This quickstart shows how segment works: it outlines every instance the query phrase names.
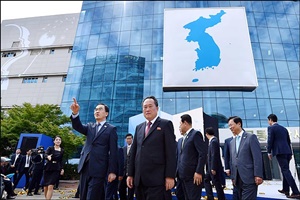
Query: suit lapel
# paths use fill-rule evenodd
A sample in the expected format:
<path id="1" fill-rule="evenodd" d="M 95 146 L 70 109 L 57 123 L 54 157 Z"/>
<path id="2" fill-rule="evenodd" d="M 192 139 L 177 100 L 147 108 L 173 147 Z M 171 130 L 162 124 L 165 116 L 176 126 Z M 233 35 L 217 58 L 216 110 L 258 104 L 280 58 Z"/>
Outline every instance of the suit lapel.
<path id="1" fill-rule="evenodd" d="M 101 135 L 107 127 L 107 123 L 105 122 L 102 126 L 98 133 L 97 134 L 97 129 L 95 128 L 97 128 L 96 124 L 95 123 L 93 128 L 95 129 L 95 131 L 94 129 L 95 135 L 94 140 L 93 141 Z"/>
<path id="2" fill-rule="evenodd" d="M 151 127 L 147 135 L 144 139 L 144 140 L 149 137 L 150 134 L 155 130 L 156 130 L 160 120 L 159 116 L 155 121 L 153 125 Z M 145 121 L 143 128 L 144 132 L 144 136 L 145 135 L 146 123 Z"/>
<path id="3" fill-rule="evenodd" d="M 241 148 L 242 148 L 246 138 L 247 138 L 247 136 L 245 132 L 244 131 L 240 139 L 240 143 L 239 148 L 237 154 L 239 153 Z"/>

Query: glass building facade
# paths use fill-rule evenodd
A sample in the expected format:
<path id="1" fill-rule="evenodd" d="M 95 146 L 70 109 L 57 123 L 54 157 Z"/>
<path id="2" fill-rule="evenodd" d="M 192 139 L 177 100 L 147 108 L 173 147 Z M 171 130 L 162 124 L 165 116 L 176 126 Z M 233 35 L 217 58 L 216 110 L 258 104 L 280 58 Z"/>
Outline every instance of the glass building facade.
<path id="1" fill-rule="evenodd" d="M 147 96 L 153 95 L 158 99 L 161 110 L 172 115 L 178 113 L 201 107 L 206 114 L 218 118 L 220 128 L 226 128 L 226 120 L 229 116 L 236 115 L 241 117 L 245 128 L 268 126 L 267 117 L 271 112 L 278 116 L 280 124 L 289 127 L 299 127 L 299 36 L 299 1 L 131 1 L 83 1 L 82 8 L 78 25 L 61 105 L 62 110 L 66 115 L 71 115 L 70 107 L 73 97 L 77 98 L 80 108 L 80 116 L 83 123 L 94 121 L 93 110 L 97 103 L 102 102 L 107 104 L 111 110 L 107 121 L 118 127 L 119 144 L 123 145 L 123 139 L 128 130 L 128 118 L 142 112 L 142 99 Z M 164 8 L 209 8 L 211 7 L 245 7 L 258 82 L 258 86 L 253 92 L 231 91 L 198 91 L 164 92 L 162 88 Z"/>

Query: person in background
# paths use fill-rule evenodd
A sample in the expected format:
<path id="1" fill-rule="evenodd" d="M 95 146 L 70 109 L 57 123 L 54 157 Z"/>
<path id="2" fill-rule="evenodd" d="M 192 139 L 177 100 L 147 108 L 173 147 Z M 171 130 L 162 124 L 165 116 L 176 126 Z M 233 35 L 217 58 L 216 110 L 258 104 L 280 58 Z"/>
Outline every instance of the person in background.
<path id="1" fill-rule="evenodd" d="M 231 170 L 230 155 L 230 144 L 231 140 L 235 137 L 233 136 L 230 137 L 226 139 L 225 138 L 224 145 L 224 152 L 223 150 L 224 156 L 224 162 L 225 170 L 224 170 L 227 176 L 231 178 L 231 172 L 230 168 Z M 233 183 L 233 200 L 239 200 L 238 192 L 236 187 Z"/>
<path id="2" fill-rule="evenodd" d="M 53 189 L 55 184 L 60 177 L 60 176 L 64 174 L 63 164 L 63 160 L 64 150 L 61 146 L 62 141 L 60 136 L 55 136 L 54 141 L 54 145 L 47 148 L 45 152 L 46 165 L 44 167 L 44 183 L 43 181 L 44 189 L 44 195 L 47 200 L 51 200 L 53 193 Z"/>
<path id="3" fill-rule="evenodd" d="M 29 149 L 26 151 L 26 155 L 22 156 L 20 163 L 17 169 L 16 168 L 16 172 L 18 175 L 16 181 L 14 183 L 16 188 L 19 182 L 23 175 L 25 175 L 26 179 L 25 186 L 24 185 L 23 190 L 27 190 L 29 186 L 30 177 L 29 172 L 29 168 L 30 168 L 32 164 L 31 159 L 31 149 Z"/>
<path id="4" fill-rule="evenodd" d="M 275 114 L 271 114 L 267 117 L 268 119 L 268 137 L 267 146 L 268 156 L 270 160 L 272 160 L 272 156 L 276 156 L 278 163 L 280 167 L 283 179 L 282 185 L 282 189 L 277 191 L 284 194 L 289 198 L 300 199 L 300 193 L 298 188 L 289 168 L 289 163 L 292 158 L 292 154 L 291 142 L 288 130 L 284 127 L 278 124 L 278 119 Z M 289 195 L 289 193 L 291 187 L 292 193 L 293 194 Z"/>
<path id="5" fill-rule="evenodd" d="M 263 167 L 261 150 L 259 142 L 256 135 L 248 132 L 244 131 L 241 117 L 236 116 L 228 117 L 228 126 L 231 131 L 236 137 L 231 141 L 230 146 L 231 173 L 233 184 L 237 187 L 239 199 L 256 199 L 257 197 L 258 185 L 262 184 L 263 180 Z"/>
<path id="6" fill-rule="evenodd" d="M 207 159 L 207 149 L 204 141 L 201 132 L 192 128 L 192 120 L 191 115 L 185 114 L 181 116 L 180 127 L 180 131 L 183 135 L 183 139 L 178 142 L 177 149 L 177 158 L 178 156 L 177 165 L 177 178 L 181 183 L 184 195 L 186 200 L 190 200 L 201 199 L 202 191 L 204 184 L 204 167 L 206 163 Z"/>
<path id="7" fill-rule="evenodd" d="M 119 190 L 120 200 L 133 200 L 134 194 L 134 189 L 130 188 L 128 188 L 126 183 L 127 175 L 127 163 L 131 146 L 133 141 L 133 135 L 130 133 L 129 133 L 125 135 L 126 144 L 123 148 L 124 160 L 124 166 L 122 174 L 123 177 L 122 180 L 119 181 Z M 127 192 L 126 190 L 128 190 L 128 194 Z"/>
<path id="8" fill-rule="evenodd" d="M 96 122 L 83 125 L 80 120 L 79 113 L 80 107 L 75 98 L 73 98 L 73 102 L 70 107 L 72 111 L 72 115 L 70 116 L 73 128 L 80 133 L 86 136 L 86 140 L 83 151 L 82 151 L 78 166 L 78 173 L 80 173 L 80 199 L 83 200 L 96 200 L 105 198 L 105 189 L 106 181 L 111 182 L 115 180 L 118 172 L 118 147 L 117 142 L 118 138 L 117 133 L 117 128 L 106 121 L 109 114 L 109 110 L 108 106 L 102 103 L 99 103 L 94 110 L 94 116 Z"/>
<path id="9" fill-rule="evenodd" d="M 4 185 L 4 189 L 7 193 L 7 195 L 6 199 L 14 199 L 16 198 L 14 197 L 18 195 L 14 193 L 13 183 L 11 181 L 6 175 L 7 170 L 2 170 L 5 169 L 9 165 L 10 159 L 9 159 L 5 157 L 1 157 L 1 183 L 5 184 Z M 2 198 L 2 193 L 0 197 Z"/>
<path id="10" fill-rule="evenodd" d="M 225 196 L 222 185 L 222 181 L 224 172 L 220 155 L 220 147 L 218 139 L 215 135 L 214 137 L 214 131 L 212 127 L 209 127 L 205 129 L 206 136 L 209 141 L 208 151 L 207 166 L 208 169 L 205 175 L 204 184 L 207 197 L 208 200 L 214 200 L 214 199 L 211 182 L 211 180 L 216 189 L 217 193 L 218 200 L 225 200 Z"/>
<path id="11" fill-rule="evenodd" d="M 176 143 L 173 124 L 172 121 L 161 118 L 158 115 L 158 100 L 153 96 L 149 96 L 144 99 L 142 104 L 144 117 L 146 118 L 146 121 L 136 126 L 134 139 L 130 149 L 128 167 L 128 171 L 127 184 L 129 188 L 135 187 L 135 192 L 137 200 L 153 200 L 172 199 L 171 190 L 175 184 L 176 162 Z"/>
<path id="12" fill-rule="evenodd" d="M 21 153 L 21 149 L 19 148 L 17 148 L 15 154 L 14 153 L 11 157 L 10 166 L 10 173 L 14 173 L 13 178 L 14 183 L 14 187 L 18 186 L 15 184 L 17 179 L 18 174 L 16 173 L 18 172 L 16 172 L 18 168 L 22 157 Z"/>
<path id="13" fill-rule="evenodd" d="M 44 148 L 45 147 L 42 146 L 38 147 L 34 152 L 33 150 L 31 155 L 32 157 L 32 178 L 28 189 L 27 196 L 33 196 L 32 191 L 34 188 L 34 194 L 36 195 L 40 195 L 39 191 L 41 179 L 42 179 L 45 161 Z"/>

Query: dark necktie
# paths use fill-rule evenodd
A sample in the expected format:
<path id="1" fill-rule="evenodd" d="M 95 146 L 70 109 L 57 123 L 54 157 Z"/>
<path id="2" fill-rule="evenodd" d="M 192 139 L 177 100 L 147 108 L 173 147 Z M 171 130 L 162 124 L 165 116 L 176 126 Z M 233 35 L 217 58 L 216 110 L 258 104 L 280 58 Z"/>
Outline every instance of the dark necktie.
<path id="1" fill-rule="evenodd" d="M 98 123 L 96 127 L 96 136 L 97 136 L 101 128 L 101 123 Z"/>
<path id="2" fill-rule="evenodd" d="M 149 131 L 151 127 L 152 122 L 151 124 L 150 120 L 147 124 L 147 125 L 145 133 L 145 138 L 147 136 Z"/>

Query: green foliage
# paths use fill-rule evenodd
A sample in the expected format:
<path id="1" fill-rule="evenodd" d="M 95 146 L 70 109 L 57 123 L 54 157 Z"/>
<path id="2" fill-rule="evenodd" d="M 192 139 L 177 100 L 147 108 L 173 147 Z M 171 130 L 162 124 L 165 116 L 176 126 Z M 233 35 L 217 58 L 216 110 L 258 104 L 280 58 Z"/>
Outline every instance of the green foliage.
<path id="1" fill-rule="evenodd" d="M 79 180 L 80 176 L 78 172 L 77 173 L 78 164 L 65 164 L 64 167 L 64 175 L 62 176 L 61 177 L 62 180 Z"/>
<path id="2" fill-rule="evenodd" d="M 69 126 L 70 120 L 68 116 L 64 115 L 60 109 L 57 105 L 50 104 L 36 105 L 34 108 L 30 103 L 25 103 L 21 106 L 15 106 L 7 111 L 7 115 L 1 115 L 1 138 L 0 151 L 1 155 L 8 155 L 13 153 L 19 139 L 21 133 L 35 133 L 39 134 L 41 133 L 51 137 L 58 135 L 62 138 L 62 146 L 65 151 L 65 159 L 71 158 L 75 151 L 77 151 L 77 147 L 83 145 L 84 138 L 73 133 L 71 127 Z"/>

